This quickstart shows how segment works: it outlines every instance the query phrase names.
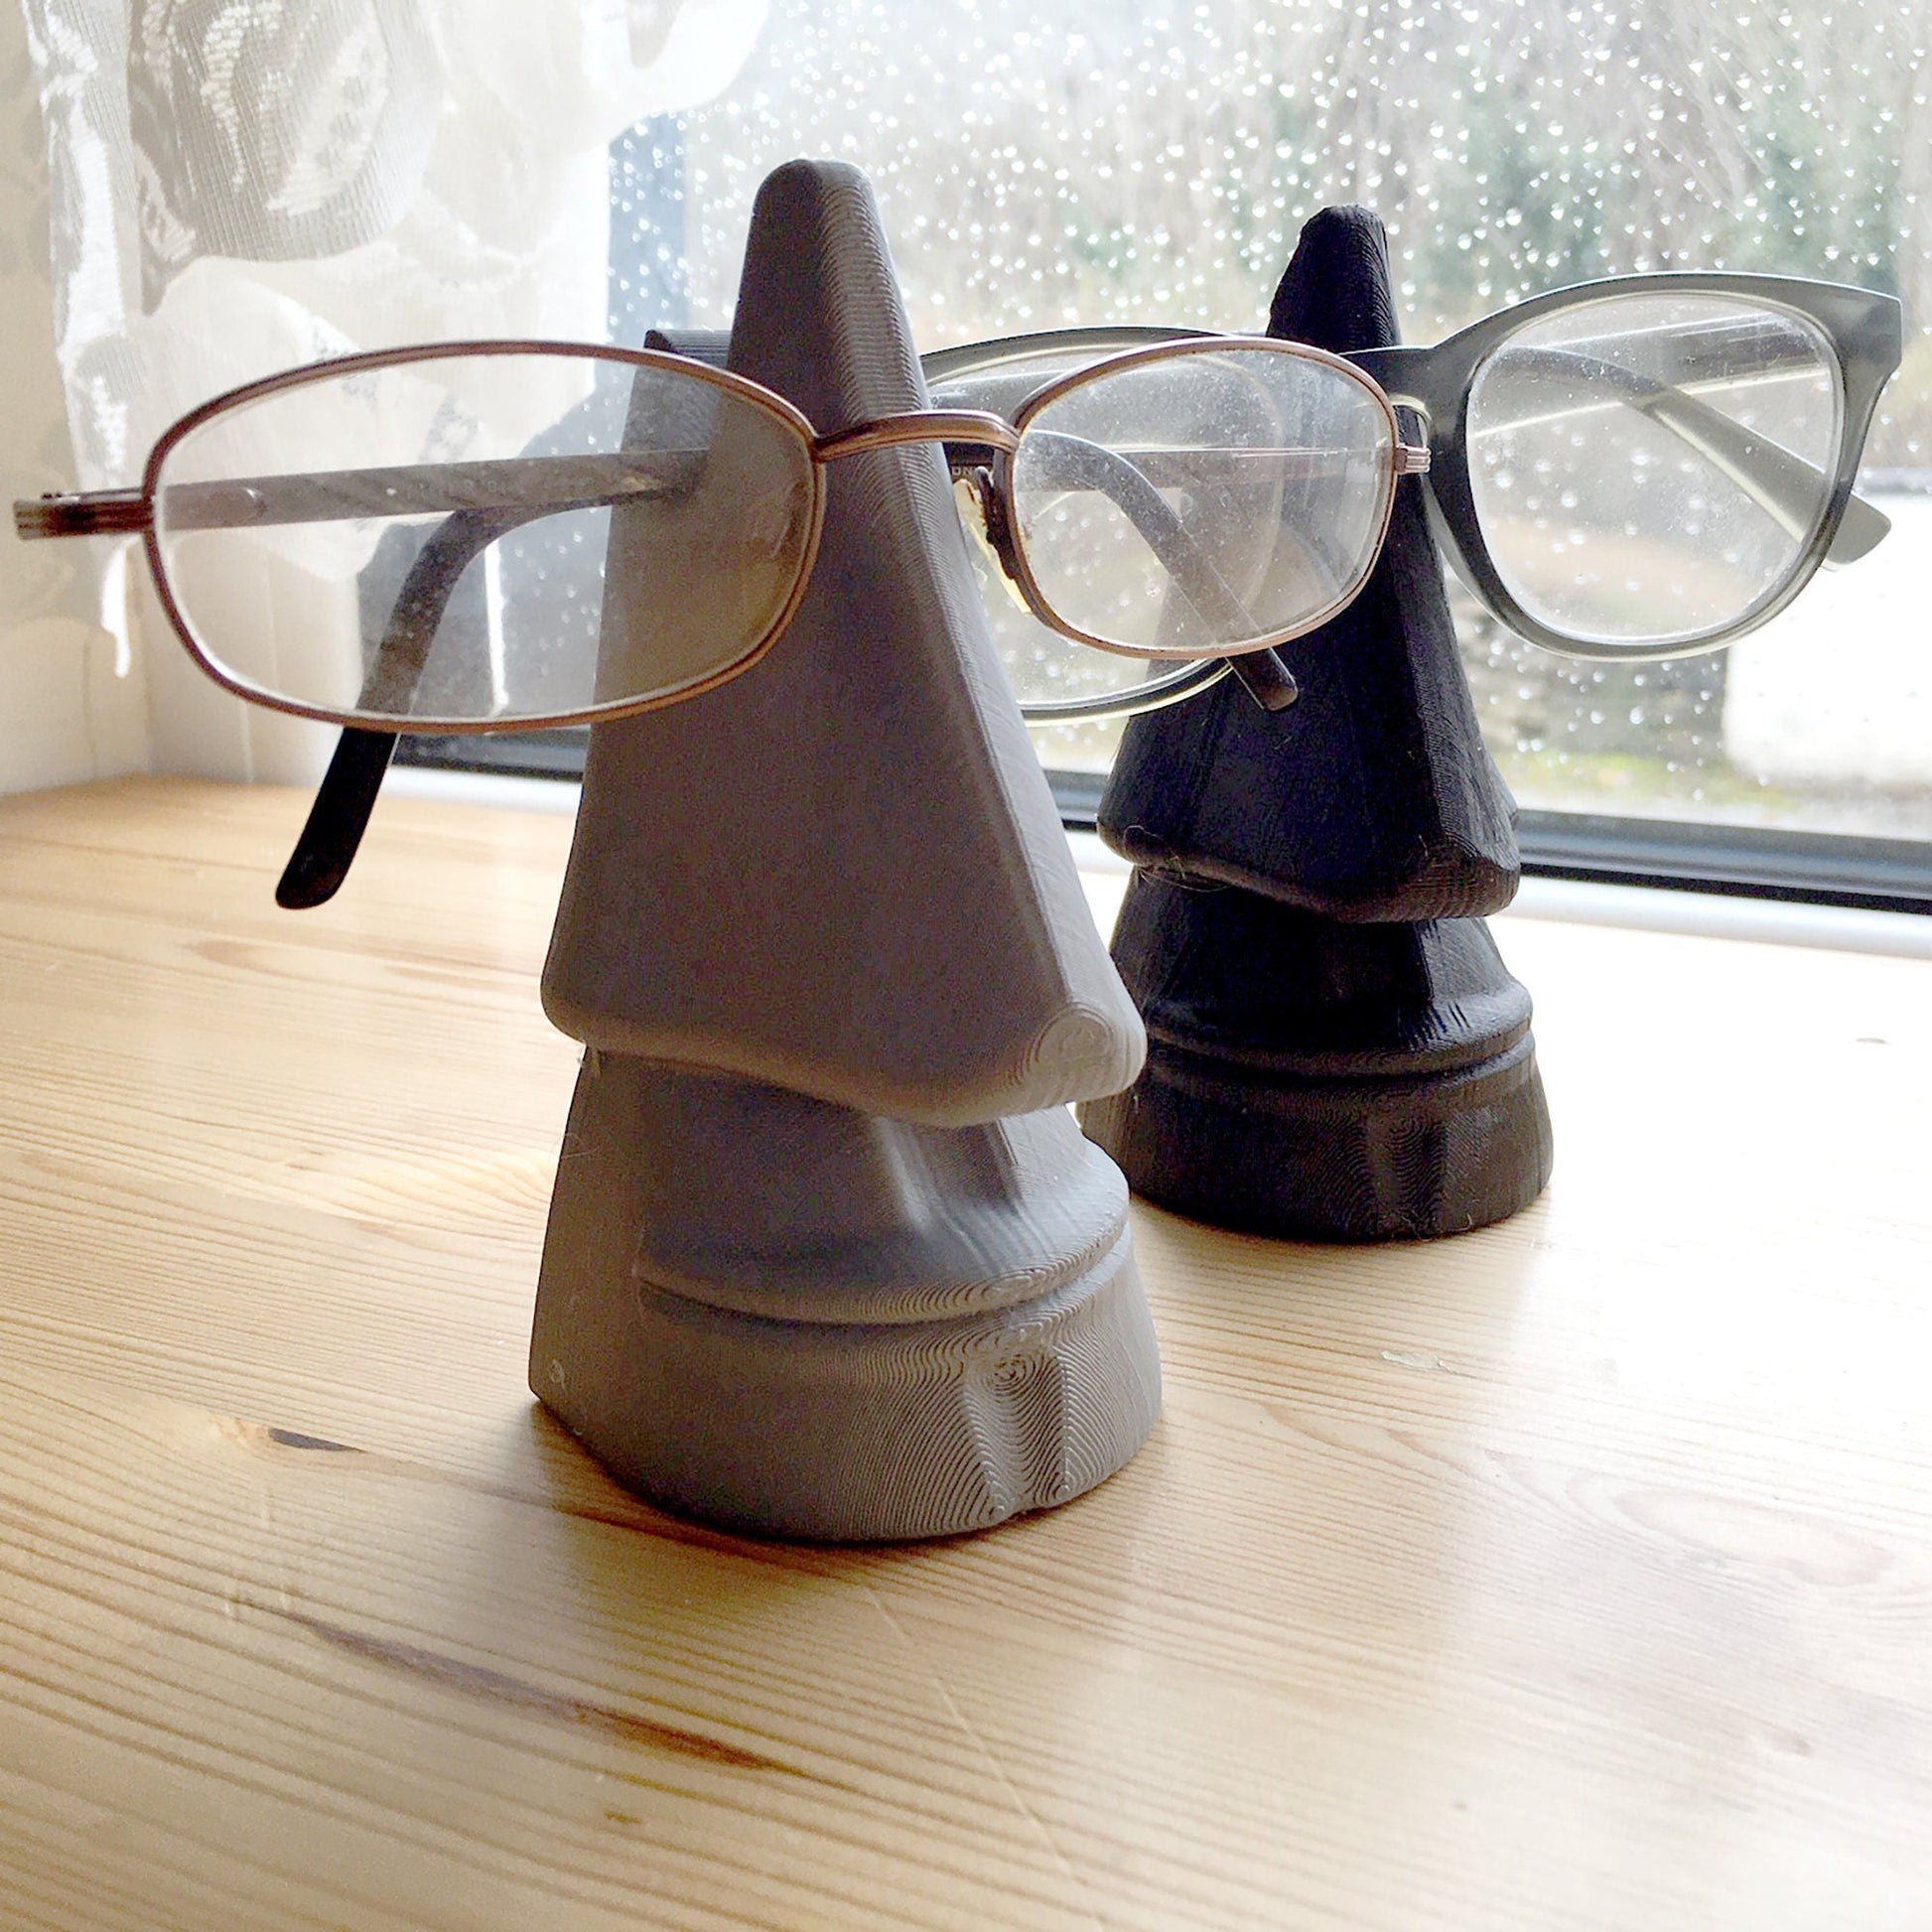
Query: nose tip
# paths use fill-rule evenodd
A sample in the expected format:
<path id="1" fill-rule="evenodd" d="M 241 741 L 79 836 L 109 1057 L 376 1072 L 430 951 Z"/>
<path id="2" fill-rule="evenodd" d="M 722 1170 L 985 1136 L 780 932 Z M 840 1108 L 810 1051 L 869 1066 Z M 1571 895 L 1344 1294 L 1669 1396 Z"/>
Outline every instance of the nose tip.
<path id="1" fill-rule="evenodd" d="M 1070 1102 L 1093 1093 L 1112 1092 L 1132 1084 L 1145 1060 L 1145 1037 L 1139 1027 L 1121 1027 L 1118 1013 L 1098 1010 L 1070 1000 L 1029 1041 L 1019 1061 L 1016 1085 L 1029 1093 L 1031 1107 Z M 1051 1093 L 1051 1100 L 1034 1097 Z"/>

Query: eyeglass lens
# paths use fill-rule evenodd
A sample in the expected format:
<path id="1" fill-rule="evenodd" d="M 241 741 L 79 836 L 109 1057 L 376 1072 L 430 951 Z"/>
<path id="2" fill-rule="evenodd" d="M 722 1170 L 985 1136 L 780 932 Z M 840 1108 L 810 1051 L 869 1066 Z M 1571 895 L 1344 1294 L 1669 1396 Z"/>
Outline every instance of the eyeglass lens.
<path id="1" fill-rule="evenodd" d="M 1094 371 L 1029 415 L 1011 467 L 1017 536 L 1041 599 L 1070 628 L 1115 647 L 1152 654 L 1239 650 L 1307 628 L 1360 586 L 1382 531 L 1393 482 L 1391 417 L 1368 385 L 1348 370 L 1309 356 L 1258 346 L 1232 346 L 1211 352 L 1189 349 Z"/>
<path id="2" fill-rule="evenodd" d="M 969 556 L 993 638 L 1021 705 L 1037 710 L 1130 701 L 1175 672 L 1173 663 L 1155 664 L 1081 647 L 1035 617 L 987 539 L 981 508 L 963 483 L 957 489 L 962 523 L 970 539 Z M 934 382 L 930 395 L 934 407 L 992 412 L 1012 421 L 1024 401 L 1043 385 L 1116 351 L 1105 346 L 1078 343 L 1021 356 L 1003 354 Z"/>
<path id="3" fill-rule="evenodd" d="M 1799 569 L 1827 508 L 1835 477 L 1844 410 L 1837 356 L 1821 329 L 1800 315 L 1728 295 L 1683 292 L 1611 295 L 1530 322 L 1493 350 L 1475 372 L 1466 409 L 1467 468 L 1480 534 L 1502 584 L 1532 620 L 1578 643 L 1682 645 L 1737 625 L 1780 593 Z"/>
<path id="4" fill-rule="evenodd" d="M 815 482 L 806 439 L 781 417 L 719 385 L 675 370 L 559 352 L 444 355 L 301 380 L 210 416 L 168 450 L 157 479 L 155 528 L 166 587 L 197 643 L 229 678 L 275 699 L 381 728 L 536 720 L 666 695 L 705 682 L 746 658 L 773 628 L 797 588 L 811 539 Z"/>

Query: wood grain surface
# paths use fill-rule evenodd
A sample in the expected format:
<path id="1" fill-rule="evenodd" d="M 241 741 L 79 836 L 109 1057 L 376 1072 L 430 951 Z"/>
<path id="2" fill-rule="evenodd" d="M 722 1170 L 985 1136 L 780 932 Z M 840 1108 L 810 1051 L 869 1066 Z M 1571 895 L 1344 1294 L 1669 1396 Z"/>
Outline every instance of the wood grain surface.
<path id="1" fill-rule="evenodd" d="M 1559 1153 L 1551 1191 L 1507 1224 L 1439 1244 L 1335 1251 L 1225 1236 L 1138 1206 L 1135 1227 L 1168 1370 L 1165 1418 L 1129 1468 L 1081 1502 L 977 1538 L 887 1551 L 795 1550 L 711 1535 L 660 1515 L 614 1487 L 528 1397 L 523 1360 L 549 1183 L 575 1062 L 535 998 L 569 825 L 546 817 L 385 799 L 350 885 L 321 911 L 281 914 L 269 894 L 307 801 L 294 793 L 145 780 L 0 802 L 0 1926 L 26 1928 L 784 1927 L 1911 1928 L 1932 1927 L 1932 1197 L 1927 1181 L 1932 981 L 1925 963 L 1505 919 L 1497 936 L 1532 993 Z"/>

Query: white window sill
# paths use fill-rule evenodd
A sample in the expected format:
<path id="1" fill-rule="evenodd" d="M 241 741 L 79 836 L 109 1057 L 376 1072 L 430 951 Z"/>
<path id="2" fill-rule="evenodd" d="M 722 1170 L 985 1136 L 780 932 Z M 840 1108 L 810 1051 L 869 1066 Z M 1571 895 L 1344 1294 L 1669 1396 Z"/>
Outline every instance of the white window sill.
<path id="1" fill-rule="evenodd" d="M 1932 917 L 1705 893 L 1598 884 L 1528 876 L 1504 917 L 1627 927 L 1821 948 L 1932 958 Z M 574 782 L 396 765 L 385 782 L 397 795 L 447 800 L 565 815 L 575 812 L 580 789 Z M 1110 925 L 1131 868 L 1090 833 L 1070 833 L 1069 842 L 1102 927 Z"/>

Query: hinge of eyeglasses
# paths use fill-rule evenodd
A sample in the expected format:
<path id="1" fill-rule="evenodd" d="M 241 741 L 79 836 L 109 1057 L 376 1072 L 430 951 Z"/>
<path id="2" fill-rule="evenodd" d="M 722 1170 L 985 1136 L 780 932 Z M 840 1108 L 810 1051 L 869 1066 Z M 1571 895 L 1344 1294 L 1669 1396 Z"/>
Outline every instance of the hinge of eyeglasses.
<path id="1" fill-rule="evenodd" d="M 1413 446 L 1397 443 L 1394 454 L 1394 474 L 1399 477 L 1426 474 L 1431 467 L 1430 452 L 1426 446 Z"/>
<path id="2" fill-rule="evenodd" d="M 17 500 L 14 505 L 15 528 L 20 539 L 32 539 L 106 534 L 113 535 L 138 534 L 149 529 L 151 518 L 146 494 L 138 488 L 79 493 L 48 493 L 36 499 Z"/>

